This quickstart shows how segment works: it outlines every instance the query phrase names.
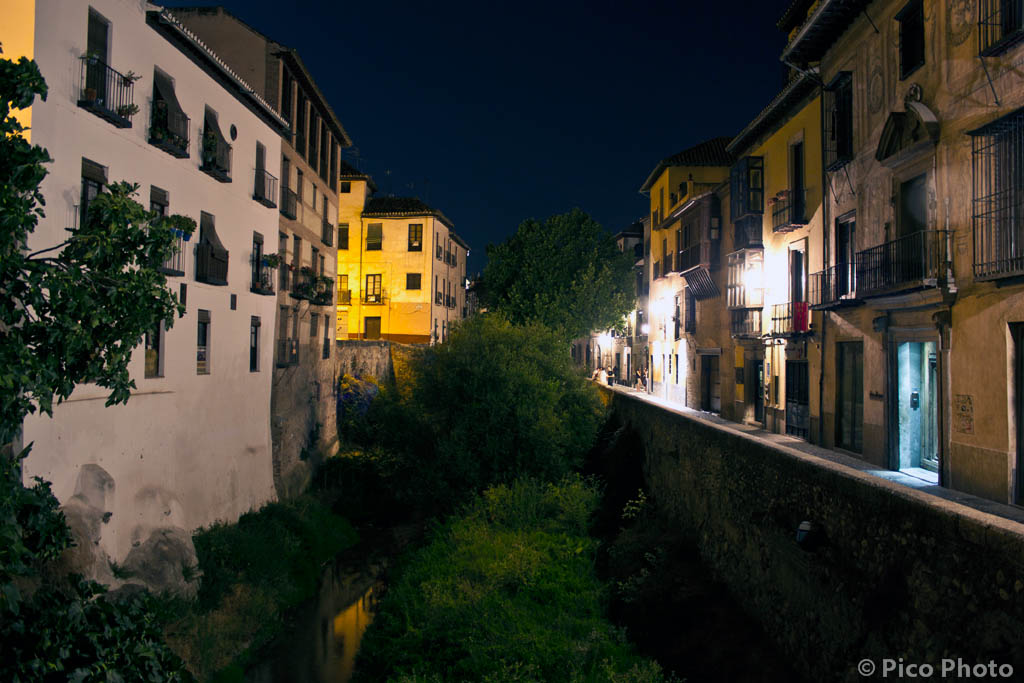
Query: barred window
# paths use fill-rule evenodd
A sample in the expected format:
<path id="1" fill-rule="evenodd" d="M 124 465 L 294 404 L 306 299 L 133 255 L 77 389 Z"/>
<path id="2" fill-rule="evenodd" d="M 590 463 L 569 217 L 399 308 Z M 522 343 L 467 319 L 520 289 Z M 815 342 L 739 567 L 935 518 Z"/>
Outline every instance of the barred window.
<path id="1" fill-rule="evenodd" d="M 984 56 L 992 56 L 1003 52 L 1024 39 L 1024 0 L 979 0 L 979 55 Z"/>
<path id="2" fill-rule="evenodd" d="M 823 95 L 823 112 L 825 132 L 824 143 L 824 151 L 826 170 L 833 171 L 840 168 L 853 158 L 853 122 L 852 73 L 842 72 L 825 88 Z"/>
<path id="3" fill-rule="evenodd" d="M 969 133 L 972 137 L 974 272 L 977 279 L 993 279 L 1007 276 L 1024 274 L 1024 107 Z"/>

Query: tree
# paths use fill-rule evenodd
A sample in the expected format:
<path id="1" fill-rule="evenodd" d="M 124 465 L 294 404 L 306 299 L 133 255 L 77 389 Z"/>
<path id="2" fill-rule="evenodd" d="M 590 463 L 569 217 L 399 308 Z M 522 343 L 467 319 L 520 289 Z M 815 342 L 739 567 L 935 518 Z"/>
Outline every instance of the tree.
<path id="1" fill-rule="evenodd" d="M 633 255 L 620 252 L 611 236 L 579 208 L 568 213 L 553 216 L 542 222 L 531 218 L 521 223 L 515 234 L 502 244 L 487 246 L 488 263 L 483 274 L 488 306 L 503 313 L 513 323 L 537 322 L 548 326 L 566 340 L 589 334 L 592 330 L 618 327 L 634 305 L 635 289 L 632 273 Z"/>
<path id="2" fill-rule="evenodd" d="M 142 335 L 162 321 L 168 328 L 183 310 L 157 268 L 173 254 L 176 231 L 192 233 L 195 221 L 179 216 L 160 218 L 131 199 L 138 186 L 116 182 L 90 203 L 87 218 L 61 242 L 30 253 L 29 237 L 44 214 L 40 188 L 50 158 L 46 150 L 27 141 L 13 111 L 31 106 L 36 96 L 45 99 L 47 86 L 35 63 L 22 57 L 17 63 L 0 58 L 0 444 L 10 444 L 26 415 L 39 410 L 51 415 L 53 403 L 66 399 L 78 383 L 91 382 L 111 390 L 107 405 L 127 401 L 134 384 L 128 373 L 128 362 Z M 0 452 L 0 678 L 7 680 L 180 680 L 179 665 L 161 641 L 144 597 L 117 603 L 94 599 L 106 589 L 92 582 L 56 577 L 39 585 L 36 579 L 72 540 L 48 483 L 37 477 L 31 487 L 23 487 L 19 464 L 31 447 L 16 455 Z"/>

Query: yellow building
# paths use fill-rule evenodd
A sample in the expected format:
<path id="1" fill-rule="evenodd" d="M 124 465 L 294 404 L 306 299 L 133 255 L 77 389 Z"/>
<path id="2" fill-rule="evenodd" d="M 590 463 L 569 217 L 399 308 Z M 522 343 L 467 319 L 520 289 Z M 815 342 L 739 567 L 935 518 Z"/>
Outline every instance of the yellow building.
<path id="1" fill-rule="evenodd" d="M 725 301 L 729 309 L 736 388 L 732 419 L 760 424 L 770 431 L 810 438 L 820 412 L 817 391 L 811 396 L 811 377 L 817 377 L 821 366 L 813 342 L 816 331 L 810 308 L 809 275 L 823 266 L 822 235 L 821 104 L 814 73 L 796 73 L 770 104 L 729 143 L 728 150 L 738 158 L 730 174 L 730 203 L 734 251 L 727 255 L 728 281 Z"/>
<path id="2" fill-rule="evenodd" d="M 713 190 L 727 179 L 733 158 L 726 148 L 729 138 L 719 137 L 699 144 L 661 161 L 649 175 L 639 192 L 650 198 L 650 278 L 648 309 L 648 368 L 652 393 L 680 404 L 694 406 L 699 404 L 702 384 L 696 369 L 698 347 L 713 357 L 721 352 L 720 345 L 703 346 L 695 342 L 697 300 L 713 299 L 720 294 L 711 274 L 719 265 L 718 253 L 721 238 L 720 205 Z M 709 368 L 705 383 L 710 391 L 717 382 L 717 371 L 712 378 Z M 702 359 L 700 372 L 711 366 Z"/>
<path id="3" fill-rule="evenodd" d="M 339 208 L 339 265 L 337 327 L 339 339 L 381 339 L 407 343 L 435 343 L 447 339 L 452 323 L 466 316 L 466 261 L 469 246 L 455 233 L 451 222 L 444 214 L 416 198 L 370 197 L 374 189 L 371 178 L 348 167 L 342 174 Z"/>

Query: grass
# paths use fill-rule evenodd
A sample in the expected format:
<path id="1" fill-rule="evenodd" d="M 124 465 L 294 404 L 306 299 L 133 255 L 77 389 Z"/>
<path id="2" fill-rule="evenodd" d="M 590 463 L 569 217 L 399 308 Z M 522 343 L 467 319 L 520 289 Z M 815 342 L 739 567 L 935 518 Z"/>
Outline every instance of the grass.
<path id="1" fill-rule="evenodd" d="M 346 520 L 334 514 L 313 495 L 305 495 L 292 500 L 267 504 L 258 511 L 245 514 L 234 524 L 219 523 L 196 532 L 193 537 L 197 552 L 202 580 L 198 598 L 192 602 L 167 600 L 163 605 L 167 642 L 199 680 L 240 681 L 245 667 L 252 655 L 281 631 L 287 611 L 315 595 L 323 565 L 358 540 L 357 534 Z"/>
<path id="2" fill-rule="evenodd" d="M 407 558 L 365 638 L 358 659 L 357 680 L 430 681 L 662 681 L 658 664 L 634 654 L 621 633 L 605 617 L 606 593 L 593 568 L 597 544 L 587 533 L 589 519 L 598 504 L 600 492 L 575 476 L 556 485 L 523 480 L 489 489 L 457 517 L 437 529 L 430 543 Z"/>

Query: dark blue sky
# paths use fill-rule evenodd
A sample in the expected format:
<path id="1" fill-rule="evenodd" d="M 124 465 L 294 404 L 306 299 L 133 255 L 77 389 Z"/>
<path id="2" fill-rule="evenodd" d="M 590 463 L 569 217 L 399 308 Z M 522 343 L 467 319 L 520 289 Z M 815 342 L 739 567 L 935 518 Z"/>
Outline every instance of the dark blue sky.
<path id="1" fill-rule="evenodd" d="M 736 134 L 781 89 L 783 69 L 778 59 L 785 38 L 775 25 L 790 0 L 751 2 L 651 2 L 635 8 L 623 2 L 550 0 L 544 3 L 416 2 L 337 2 L 234 0 L 210 3 L 193 0 L 166 5 L 220 5 L 280 43 L 296 47 L 356 145 L 345 157 L 372 175 L 382 193 L 418 196 L 445 213 L 471 247 L 470 272 L 482 269 L 486 244 L 505 240 L 526 217 L 542 218 L 580 206 L 613 233 L 646 213 L 645 202 L 636 191 L 659 160 L 710 137 Z"/>

